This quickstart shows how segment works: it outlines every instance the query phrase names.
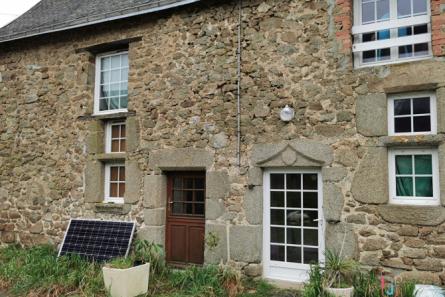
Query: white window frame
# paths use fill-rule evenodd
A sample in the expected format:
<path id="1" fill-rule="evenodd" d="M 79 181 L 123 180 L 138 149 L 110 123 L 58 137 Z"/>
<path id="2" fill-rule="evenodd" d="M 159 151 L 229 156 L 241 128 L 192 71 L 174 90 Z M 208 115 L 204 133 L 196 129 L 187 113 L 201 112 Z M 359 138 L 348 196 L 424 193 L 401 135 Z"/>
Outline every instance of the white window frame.
<path id="1" fill-rule="evenodd" d="M 354 0 L 353 5 L 353 15 L 354 24 L 352 30 L 353 45 L 352 49 L 354 56 L 354 64 L 356 68 L 369 67 L 380 65 L 394 64 L 427 59 L 432 58 L 432 43 L 431 0 L 427 0 L 427 14 L 415 15 L 408 17 L 397 18 L 397 0 L 390 0 L 390 16 L 389 20 L 379 21 L 361 25 L 362 11 L 361 0 Z M 405 45 L 412 45 L 420 43 L 429 43 L 429 54 L 422 56 L 416 56 L 404 58 L 399 58 L 397 47 Z M 390 48 L 390 59 L 366 63 L 362 63 L 361 59 L 362 55 L 361 52 L 385 48 Z M 359 34 L 375 32 L 382 30 L 390 30 L 390 38 L 368 42 L 354 42 L 354 36 Z M 397 29 L 401 27 L 415 26 L 416 25 L 427 24 L 428 28 L 428 33 L 399 37 L 397 37 Z"/>
<path id="2" fill-rule="evenodd" d="M 418 149 L 408 148 L 403 148 L 399 149 L 390 149 L 388 152 L 389 186 L 390 202 L 391 204 L 412 205 L 418 205 L 422 206 L 431 205 L 440 205 L 440 196 L 439 173 L 439 168 L 438 153 L 437 149 L 429 148 L 422 148 Z M 432 155 L 432 166 L 433 188 L 433 197 L 416 197 L 396 196 L 396 178 L 395 157 L 398 155 L 426 155 L 424 154 Z"/>
<path id="3" fill-rule="evenodd" d="M 111 110 L 100 111 L 99 109 L 100 91 L 101 69 L 102 58 L 110 57 L 125 54 L 128 56 L 128 51 L 112 51 L 114 52 L 109 52 L 97 55 L 96 57 L 95 70 L 95 78 L 94 101 L 94 115 L 103 115 L 119 113 L 124 112 L 128 112 L 128 108 L 115 109 Z"/>
<path id="4" fill-rule="evenodd" d="M 437 112 L 436 97 L 434 92 L 412 92 L 410 93 L 403 93 L 391 95 L 388 96 L 388 135 L 393 136 L 421 135 L 437 134 Z M 407 132 L 395 133 L 394 117 L 395 119 L 394 110 L 394 100 L 403 99 L 410 99 L 411 103 L 411 113 L 413 112 L 412 107 L 413 99 L 418 98 L 422 98 L 425 97 L 430 97 L 430 116 L 431 130 L 424 132 Z M 413 114 L 411 114 L 411 126 L 414 130 L 413 121 Z"/>
<path id="5" fill-rule="evenodd" d="M 105 153 L 110 153 L 114 154 L 125 153 L 125 151 L 121 152 L 113 152 L 111 151 L 112 143 L 112 127 L 116 125 L 125 125 L 126 127 L 126 122 L 124 121 L 108 121 L 110 122 L 106 122 L 105 135 Z M 126 137 L 124 138 L 118 138 L 121 139 L 126 139 L 124 140 L 128 139 Z"/>
<path id="6" fill-rule="evenodd" d="M 104 203 L 124 204 L 124 197 L 120 197 L 118 198 L 114 197 L 110 197 L 110 181 L 111 167 L 117 167 L 115 166 L 125 167 L 125 163 L 108 163 L 106 165 L 105 163 L 105 168 L 104 189 Z M 127 181 L 127 174 L 125 177 L 125 184 Z"/>

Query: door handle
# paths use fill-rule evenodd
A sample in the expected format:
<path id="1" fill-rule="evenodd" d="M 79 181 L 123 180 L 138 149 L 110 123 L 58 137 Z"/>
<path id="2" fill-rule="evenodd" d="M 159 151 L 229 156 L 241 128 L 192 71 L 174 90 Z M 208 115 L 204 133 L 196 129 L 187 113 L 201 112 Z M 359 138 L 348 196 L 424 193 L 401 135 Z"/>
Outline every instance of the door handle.
<path id="1" fill-rule="evenodd" d="M 171 204 L 175 203 L 172 201 L 167 202 L 170 204 Z"/>
<path id="2" fill-rule="evenodd" d="M 322 221 L 324 220 L 322 219 L 314 219 L 313 221 L 315 222 Z"/>

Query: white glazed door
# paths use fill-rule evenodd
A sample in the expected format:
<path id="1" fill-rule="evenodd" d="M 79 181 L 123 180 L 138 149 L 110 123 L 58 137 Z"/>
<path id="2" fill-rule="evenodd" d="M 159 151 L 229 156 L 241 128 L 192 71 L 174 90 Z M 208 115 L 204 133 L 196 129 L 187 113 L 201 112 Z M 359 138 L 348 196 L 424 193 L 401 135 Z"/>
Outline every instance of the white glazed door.
<path id="1" fill-rule="evenodd" d="M 310 264 L 324 262 L 324 231 L 322 207 L 322 178 L 319 171 L 309 170 L 265 170 L 264 177 L 263 252 L 264 274 L 266 278 L 297 282 L 307 281 Z"/>

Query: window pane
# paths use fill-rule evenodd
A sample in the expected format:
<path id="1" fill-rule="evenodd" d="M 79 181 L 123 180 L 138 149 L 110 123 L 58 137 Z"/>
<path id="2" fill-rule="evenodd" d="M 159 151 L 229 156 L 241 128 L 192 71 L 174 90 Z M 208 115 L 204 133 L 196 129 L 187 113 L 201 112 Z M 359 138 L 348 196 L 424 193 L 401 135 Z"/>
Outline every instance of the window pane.
<path id="1" fill-rule="evenodd" d="M 400 118 L 396 118 L 394 119 L 395 125 L 394 130 L 395 128 L 395 133 L 401 133 L 408 132 L 412 132 L 411 125 L 411 118 L 409 117 L 402 117 Z"/>
<path id="2" fill-rule="evenodd" d="M 376 50 L 377 52 L 377 60 L 381 61 L 385 60 L 389 60 L 390 58 L 390 48 L 386 48 L 384 49 L 380 49 Z"/>
<path id="3" fill-rule="evenodd" d="M 400 46 L 399 49 L 399 58 L 407 58 L 412 56 L 413 49 L 412 45 L 408 45 L 404 46 Z"/>
<path id="4" fill-rule="evenodd" d="M 196 178 L 195 181 L 195 189 L 203 189 L 201 190 L 205 189 L 205 182 L 204 178 Z"/>
<path id="5" fill-rule="evenodd" d="M 200 202 L 204 202 L 205 200 L 205 198 L 204 191 L 196 191 L 195 194 L 196 201 Z"/>
<path id="6" fill-rule="evenodd" d="M 101 111 L 108 110 L 108 99 L 100 99 L 99 102 L 99 110 Z"/>
<path id="7" fill-rule="evenodd" d="M 182 178 L 178 177 L 174 177 L 173 180 L 173 186 L 175 189 L 179 189 L 182 188 Z"/>
<path id="8" fill-rule="evenodd" d="M 284 246 L 281 246 L 271 245 L 271 260 L 274 261 L 284 261 L 284 254 L 285 254 L 284 250 Z"/>
<path id="9" fill-rule="evenodd" d="M 421 197 L 433 197 L 433 184 L 432 177 L 417 177 L 415 178 L 416 186 L 416 196 Z"/>
<path id="10" fill-rule="evenodd" d="M 414 34 L 416 35 L 421 34 L 428 33 L 428 26 L 429 25 L 426 24 L 422 25 L 414 26 Z"/>
<path id="11" fill-rule="evenodd" d="M 111 68 L 119 68 L 121 66 L 120 63 L 120 55 L 115 55 L 117 56 L 112 56 L 111 59 Z"/>
<path id="12" fill-rule="evenodd" d="M 175 214 L 183 214 L 184 212 L 184 207 L 183 203 L 178 203 L 177 202 L 173 203 L 172 213 L 173 212 Z"/>
<path id="13" fill-rule="evenodd" d="M 110 72 L 108 71 L 102 71 L 101 74 L 101 84 L 108 83 L 109 83 L 110 79 Z"/>
<path id="14" fill-rule="evenodd" d="M 287 249 L 287 262 L 297 263 L 301 263 L 302 262 L 301 257 L 301 247 L 294 247 L 288 246 Z"/>
<path id="15" fill-rule="evenodd" d="M 110 85 L 101 85 L 100 88 L 100 97 L 102 98 L 109 97 L 110 95 Z"/>
<path id="16" fill-rule="evenodd" d="M 303 214 L 303 218 L 304 226 L 309 227 L 317 227 L 318 225 L 318 221 L 314 221 L 318 219 L 318 212 L 316 211 L 304 211 Z"/>
<path id="17" fill-rule="evenodd" d="M 408 174 L 412 174 L 412 156 L 410 155 L 399 155 L 395 157 L 396 169 L 396 174 L 399 175 Z"/>
<path id="18" fill-rule="evenodd" d="M 414 156 L 415 160 L 415 173 L 416 175 L 421 174 L 432 174 L 432 156 L 430 155 L 416 155 Z"/>
<path id="19" fill-rule="evenodd" d="M 304 263 L 307 264 L 311 264 L 318 263 L 318 249 L 314 248 L 304 248 Z"/>
<path id="20" fill-rule="evenodd" d="M 195 214 L 200 215 L 204 215 L 204 204 L 195 204 Z"/>
<path id="21" fill-rule="evenodd" d="M 429 53 L 429 44 L 427 43 L 420 43 L 422 44 L 418 44 L 414 45 L 414 52 L 415 56 L 421 56 L 428 55 Z"/>
<path id="22" fill-rule="evenodd" d="M 270 175 L 271 183 L 271 189 L 284 189 L 284 174 L 272 174 Z"/>
<path id="23" fill-rule="evenodd" d="M 300 208 L 301 206 L 301 193 L 299 192 L 287 192 L 287 207 L 294 208 Z"/>
<path id="24" fill-rule="evenodd" d="M 121 66 L 124 67 L 128 67 L 128 54 L 122 54 L 121 57 Z"/>
<path id="25" fill-rule="evenodd" d="M 362 35 L 362 38 L 363 42 L 369 42 L 374 41 L 376 40 L 375 36 L 377 35 L 373 32 L 371 33 L 366 33 Z"/>
<path id="26" fill-rule="evenodd" d="M 120 99 L 120 108 L 123 108 L 124 109 L 128 107 L 128 97 L 126 96 L 121 96 Z"/>
<path id="27" fill-rule="evenodd" d="M 418 117 L 414 117 L 413 122 L 414 120 L 414 132 L 426 132 L 431 131 L 431 127 L 430 116 L 420 116 Z"/>
<path id="28" fill-rule="evenodd" d="M 118 197 L 118 184 L 116 183 L 110 183 L 110 197 Z"/>
<path id="29" fill-rule="evenodd" d="M 111 133 L 112 138 L 119 138 L 120 136 L 120 125 L 112 125 L 111 130 L 112 133 Z"/>
<path id="30" fill-rule="evenodd" d="M 397 7 L 398 17 L 410 16 L 411 14 L 411 0 L 397 0 Z"/>
<path id="31" fill-rule="evenodd" d="M 272 209 L 271 212 L 271 224 L 274 225 L 284 225 L 284 210 L 280 210 Z"/>
<path id="32" fill-rule="evenodd" d="M 290 210 L 292 211 L 287 211 L 287 225 L 292 226 L 301 226 L 301 211 L 299 210 Z"/>
<path id="33" fill-rule="evenodd" d="M 427 13 L 427 0 L 413 0 L 413 13 L 416 14 L 420 14 Z"/>
<path id="34" fill-rule="evenodd" d="M 404 27 L 398 28 L 398 37 L 401 37 L 408 36 L 412 35 L 412 27 L 410 26 L 408 27 Z"/>
<path id="35" fill-rule="evenodd" d="M 374 2 L 369 2 L 367 3 L 362 3 L 362 24 L 363 24 L 376 21 L 375 20 L 375 6 Z"/>
<path id="36" fill-rule="evenodd" d="M 124 197 L 125 193 L 125 183 L 120 183 L 119 186 L 119 197 Z"/>
<path id="37" fill-rule="evenodd" d="M 101 61 L 101 70 L 106 70 L 110 69 L 110 57 L 105 57 L 107 58 L 102 58 Z"/>
<path id="38" fill-rule="evenodd" d="M 125 181 L 125 167 L 121 166 L 123 167 L 119 167 L 119 180 L 121 181 Z"/>
<path id="39" fill-rule="evenodd" d="M 368 63 L 375 62 L 376 55 L 376 51 L 375 50 L 371 50 L 369 51 L 364 51 L 362 55 L 363 63 Z"/>
<path id="40" fill-rule="evenodd" d="M 282 228 L 271 227 L 271 242 L 274 243 L 284 243 L 285 239 L 285 234 L 284 232 L 285 230 L 286 229 Z"/>
<path id="41" fill-rule="evenodd" d="M 120 95 L 127 95 L 128 93 L 128 85 L 125 81 L 124 83 L 121 83 L 120 86 Z"/>
<path id="42" fill-rule="evenodd" d="M 317 180 L 318 182 L 317 174 L 304 174 L 303 177 L 303 188 L 309 190 L 316 190 L 318 187 Z"/>
<path id="43" fill-rule="evenodd" d="M 118 181 L 119 171 L 119 167 L 110 167 L 110 181 Z"/>
<path id="44" fill-rule="evenodd" d="M 304 229 L 303 232 L 303 244 L 305 245 L 318 246 L 318 230 L 310 229 Z"/>
<path id="45" fill-rule="evenodd" d="M 399 196 L 413 196 L 413 178 L 411 177 L 396 177 L 396 195 Z"/>
<path id="46" fill-rule="evenodd" d="M 193 201 L 193 191 L 184 191 L 184 201 L 191 202 Z"/>
<path id="47" fill-rule="evenodd" d="M 416 114 L 423 114 L 430 113 L 430 98 L 428 97 L 424 98 L 417 98 L 413 99 L 413 113 Z"/>
<path id="48" fill-rule="evenodd" d="M 110 110 L 117 109 L 119 108 L 119 97 L 112 97 L 114 98 L 110 98 Z"/>
<path id="49" fill-rule="evenodd" d="M 394 100 L 394 115 L 406 115 L 411 114 L 411 106 L 410 99 L 396 99 L 398 100 Z"/>
<path id="50" fill-rule="evenodd" d="M 284 207 L 284 192 L 273 192 L 272 190 L 271 195 L 271 207 Z"/>
<path id="51" fill-rule="evenodd" d="M 121 81 L 128 81 L 128 68 L 123 68 L 121 71 Z"/>
<path id="52" fill-rule="evenodd" d="M 114 82 L 119 82 L 121 81 L 120 76 L 120 70 L 114 70 L 112 71 L 111 72 L 111 80 L 112 84 Z"/>
<path id="53" fill-rule="evenodd" d="M 306 208 L 318 208 L 318 193 L 316 192 L 304 192 L 303 195 L 303 207 Z"/>
<path id="54" fill-rule="evenodd" d="M 194 187 L 194 182 L 193 178 L 185 178 L 184 181 L 184 188 L 189 189 L 193 189 Z"/>
<path id="55" fill-rule="evenodd" d="M 286 177 L 286 185 L 287 189 L 295 190 L 297 189 L 301 189 L 301 175 L 299 174 L 287 174 Z"/>
<path id="56" fill-rule="evenodd" d="M 120 152 L 120 144 L 119 140 L 112 140 L 111 145 L 111 152 Z"/>
<path id="57" fill-rule="evenodd" d="M 377 32 L 377 39 L 380 40 L 390 39 L 390 30 L 382 30 Z"/>
<path id="58" fill-rule="evenodd" d="M 119 96 L 120 92 L 120 84 L 112 84 L 108 87 L 110 87 L 110 91 L 109 93 L 111 97 Z"/>
<path id="59" fill-rule="evenodd" d="M 183 192 L 179 190 L 175 190 L 174 192 L 173 190 L 173 201 L 183 201 Z"/>
<path id="60" fill-rule="evenodd" d="M 377 20 L 388 20 L 389 18 L 389 0 L 381 0 L 377 2 Z"/>
<path id="61" fill-rule="evenodd" d="M 287 228 L 287 243 L 290 244 L 301 244 L 301 229 L 297 228 Z"/>

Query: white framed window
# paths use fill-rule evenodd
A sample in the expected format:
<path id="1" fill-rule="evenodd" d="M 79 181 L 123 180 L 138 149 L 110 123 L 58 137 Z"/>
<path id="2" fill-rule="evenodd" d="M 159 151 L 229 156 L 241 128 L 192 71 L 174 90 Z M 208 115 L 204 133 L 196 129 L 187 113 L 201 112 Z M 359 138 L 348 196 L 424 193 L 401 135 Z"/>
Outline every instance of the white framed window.
<path id="1" fill-rule="evenodd" d="M 390 203 L 395 204 L 418 205 L 440 205 L 439 175 L 438 154 L 436 149 L 391 149 L 389 152 L 389 177 Z"/>
<path id="2" fill-rule="evenodd" d="M 94 110 L 94 114 L 107 114 L 119 112 L 126 112 L 128 104 L 128 52 L 115 52 L 99 55 L 96 58 L 96 70 L 95 87 Z"/>
<path id="3" fill-rule="evenodd" d="M 125 187 L 125 165 L 120 163 L 111 163 L 109 164 L 105 164 L 105 183 L 104 187 L 105 191 L 104 190 L 105 195 L 104 200 L 107 203 L 117 203 L 121 204 L 124 203 Z"/>
<path id="4" fill-rule="evenodd" d="M 121 121 L 115 122 L 110 121 L 106 123 L 105 144 L 105 153 L 122 153 L 126 151 L 126 123 Z"/>
<path id="5" fill-rule="evenodd" d="M 421 93 L 408 93 L 388 96 L 388 131 L 389 135 L 412 135 L 433 134 L 437 134 L 437 122 L 436 99 L 434 93 L 428 92 Z"/>
<path id="6" fill-rule="evenodd" d="M 430 0 L 354 0 L 354 24 L 352 31 L 354 41 L 353 47 L 354 59 L 356 67 L 360 67 L 401 62 L 406 61 L 428 58 L 432 56 L 431 41 L 431 15 Z"/>

